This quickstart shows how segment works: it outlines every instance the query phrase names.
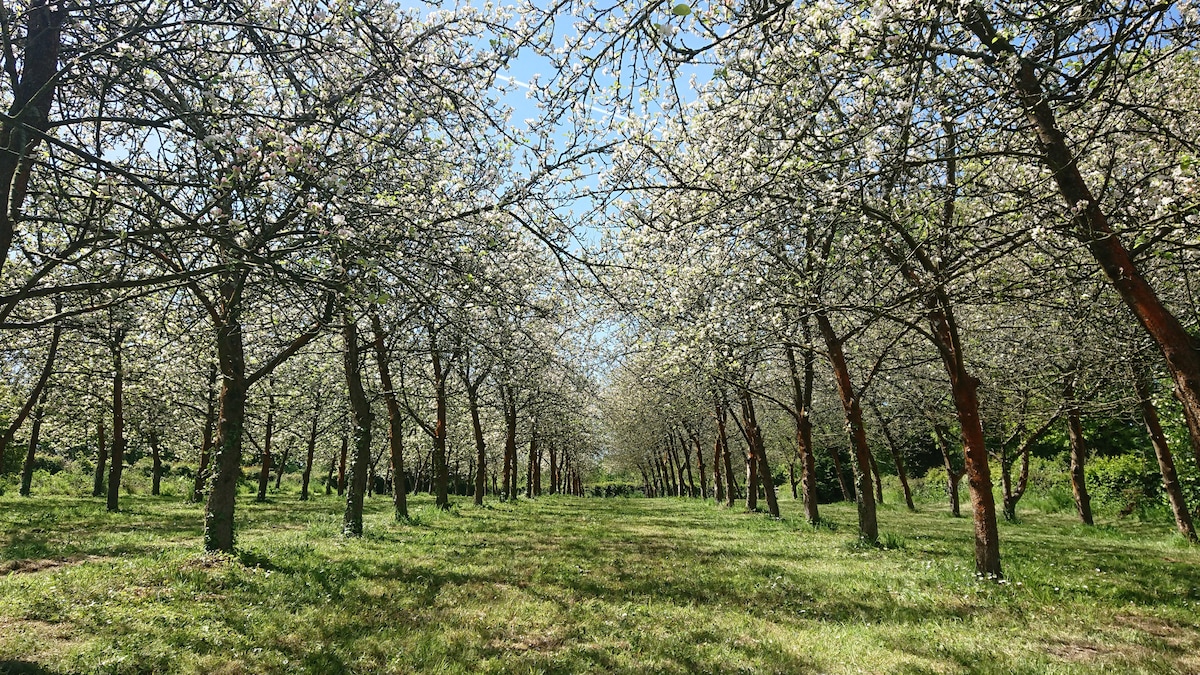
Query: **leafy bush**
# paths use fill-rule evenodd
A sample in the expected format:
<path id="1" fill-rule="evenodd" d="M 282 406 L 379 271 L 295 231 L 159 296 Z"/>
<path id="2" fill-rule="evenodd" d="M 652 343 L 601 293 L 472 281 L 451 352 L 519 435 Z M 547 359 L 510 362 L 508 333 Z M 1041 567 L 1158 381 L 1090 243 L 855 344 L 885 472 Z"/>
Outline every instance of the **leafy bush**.
<path id="1" fill-rule="evenodd" d="M 1099 456 L 1091 458 L 1085 466 L 1085 478 L 1089 493 L 1093 501 L 1107 506 L 1119 508 L 1123 514 L 1132 512 L 1153 492 L 1152 474 L 1148 474 L 1147 464 L 1140 454 L 1122 454 L 1110 456 Z M 1150 486 L 1146 485 L 1150 478 Z"/>

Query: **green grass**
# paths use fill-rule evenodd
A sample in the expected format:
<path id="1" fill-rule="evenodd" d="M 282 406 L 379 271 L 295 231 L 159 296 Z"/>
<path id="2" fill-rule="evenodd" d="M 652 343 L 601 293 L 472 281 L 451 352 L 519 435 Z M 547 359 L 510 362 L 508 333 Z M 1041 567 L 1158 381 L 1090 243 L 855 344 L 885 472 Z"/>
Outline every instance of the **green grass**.
<path id="1" fill-rule="evenodd" d="M 682 500 L 548 498 L 476 509 L 463 499 L 450 514 L 436 511 L 424 496 L 414 499 L 413 524 L 393 524 L 386 496 L 370 499 L 364 539 L 340 538 L 340 502 L 323 496 L 307 504 L 283 495 L 264 505 L 239 502 L 239 556 L 201 556 L 200 508 L 173 497 L 123 496 L 125 512 L 108 515 L 99 499 L 0 496 L 0 672 L 74 673 L 709 672 L 996 672 L 1200 672 L 1200 550 L 1181 544 L 1166 525 L 1109 520 L 1094 528 L 1079 527 L 1068 514 L 1027 514 L 1020 523 L 1000 525 L 1007 582 L 991 583 L 973 577 L 969 519 L 951 519 L 935 504 L 914 515 L 889 504 L 879 512 L 886 549 L 856 547 L 852 505 L 823 506 L 832 527 L 808 528 L 796 503 L 786 499 L 784 521 Z"/>

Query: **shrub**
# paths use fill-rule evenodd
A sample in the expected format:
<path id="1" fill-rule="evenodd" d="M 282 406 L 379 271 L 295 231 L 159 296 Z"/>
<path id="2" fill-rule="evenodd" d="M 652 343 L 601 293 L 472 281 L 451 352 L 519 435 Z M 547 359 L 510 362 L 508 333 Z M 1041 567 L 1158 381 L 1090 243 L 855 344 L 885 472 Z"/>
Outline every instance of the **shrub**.
<path id="1" fill-rule="evenodd" d="M 1152 479 L 1144 458 L 1138 454 L 1124 454 L 1105 457 L 1099 456 L 1091 458 L 1085 466 L 1085 477 L 1089 493 L 1093 501 L 1120 509 L 1122 513 L 1128 513 L 1138 508 L 1148 495 L 1153 494 Z M 1152 486 L 1147 485 L 1149 477 Z"/>

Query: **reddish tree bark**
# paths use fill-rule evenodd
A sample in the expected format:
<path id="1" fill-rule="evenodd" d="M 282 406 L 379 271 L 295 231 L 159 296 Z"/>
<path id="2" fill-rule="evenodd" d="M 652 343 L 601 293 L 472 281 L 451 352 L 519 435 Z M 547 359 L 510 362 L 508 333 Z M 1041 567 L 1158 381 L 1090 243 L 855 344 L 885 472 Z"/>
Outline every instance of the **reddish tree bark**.
<path id="1" fill-rule="evenodd" d="M 859 400 L 852 384 L 841 341 L 835 334 L 832 325 L 824 311 L 817 311 L 815 315 L 819 330 L 825 342 L 846 420 L 847 427 L 855 457 L 855 496 L 858 509 L 859 535 L 863 540 L 874 543 L 878 540 L 878 528 L 875 502 L 871 484 L 871 456 L 866 437 Z"/>
<path id="2" fill-rule="evenodd" d="M 1149 375 L 1140 369 L 1134 375 L 1135 391 L 1139 399 L 1143 419 L 1154 449 L 1162 477 L 1163 486 L 1171 506 L 1178 530 L 1185 539 L 1194 544 L 1200 542 L 1190 514 L 1179 481 L 1172 453 L 1160 424 L 1156 408 L 1151 397 Z"/>
<path id="3" fill-rule="evenodd" d="M 1175 385 L 1175 395 L 1182 405 L 1198 463 L 1200 465 L 1200 352 L 1182 323 L 1168 310 L 1136 264 L 1120 238 L 1112 229 L 1103 210 L 1082 176 L 1075 157 L 1052 109 L 1034 61 L 1023 57 L 1012 43 L 997 31 L 981 5 L 973 2 L 962 9 L 963 23 L 980 41 L 984 47 L 999 57 L 996 63 L 1008 63 L 1007 59 L 1015 59 L 1015 68 L 1009 69 L 1014 93 L 1034 132 L 1041 158 L 1049 169 L 1060 194 L 1072 212 L 1071 224 L 1073 235 L 1085 244 L 1119 295 L 1160 350 Z"/>

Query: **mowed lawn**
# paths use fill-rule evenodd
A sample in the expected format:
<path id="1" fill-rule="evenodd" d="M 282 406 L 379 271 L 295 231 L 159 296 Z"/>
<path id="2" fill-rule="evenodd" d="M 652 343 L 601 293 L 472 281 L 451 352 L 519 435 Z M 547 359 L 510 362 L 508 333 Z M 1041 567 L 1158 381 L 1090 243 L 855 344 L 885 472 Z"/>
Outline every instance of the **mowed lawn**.
<path id="1" fill-rule="evenodd" d="M 107 514 L 100 500 L 57 497 L 20 498 L 10 493 L 0 498 L 0 673 L 215 673 L 598 672 L 663 673 L 944 672 L 1200 672 L 1200 549 L 1183 545 L 1167 525 L 1109 520 L 1092 529 L 1076 525 L 1069 514 L 1029 514 L 1018 524 L 1001 524 L 1006 583 L 975 579 L 969 519 L 950 519 L 941 505 L 927 505 L 916 515 L 890 504 L 879 513 L 887 549 L 857 547 L 852 504 L 823 506 L 829 525 L 816 530 L 802 524 L 798 504 L 786 499 L 784 521 L 686 500 L 548 498 L 476 508 L 462 498 L 450 513 L 437 512 L 424 496 L 415 498 L 412 524 L 393 524 L 387 497 L 370 498 L 364 539 L 340 538 L 340 504 L 333 496 L 302 503 L 284 495 L 266 504 L 239 503 L 239 554 L 233 558 L 201 555 L 201 509 L 172 497 L 126 496 L 121 514 Z"/>

